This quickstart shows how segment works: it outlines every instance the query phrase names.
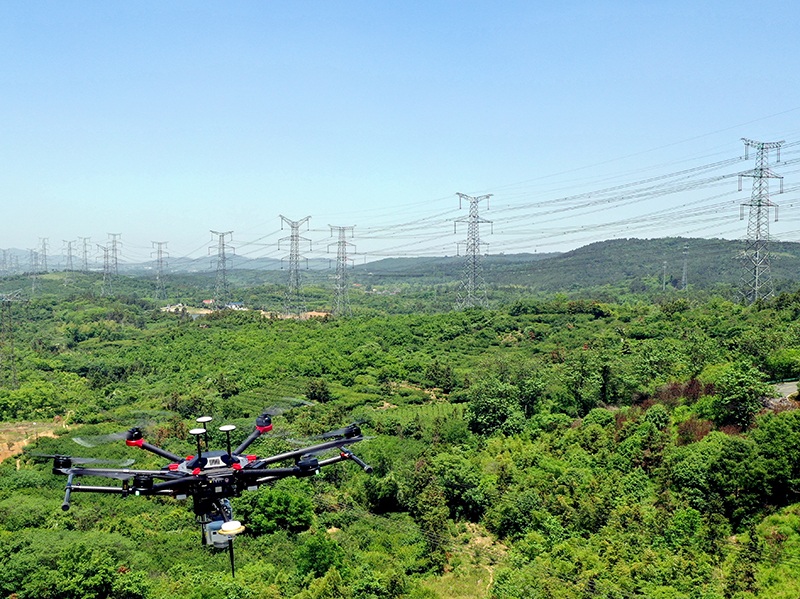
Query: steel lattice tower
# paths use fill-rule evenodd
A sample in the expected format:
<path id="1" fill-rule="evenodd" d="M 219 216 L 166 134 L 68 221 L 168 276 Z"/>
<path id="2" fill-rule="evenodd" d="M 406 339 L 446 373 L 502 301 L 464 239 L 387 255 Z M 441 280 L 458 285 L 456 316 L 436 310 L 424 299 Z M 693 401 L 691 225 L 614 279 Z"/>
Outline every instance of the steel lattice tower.
<path id="1" fill-rule="evenodd" d="M 291 232 L 289 236 L 279 239 L 278 246 L 280 250 L 280 242 L 288 240 L 290 244 L 289 256 L 287 257 L 289 265 L 288 274 L 288 283 L 285 301 L 285 313 L 288 315 L 294 314 L 298 315 L 304 311 L 303 301 L 300 292 L 300 284 L 299 263 L 301 259 L 305 259 L 299 252 L 300 241 L 307 241 L 311 249 L 311 240 L 300 236 L 299 231 L 300 227 L 309 221 L 310 215 L 298 221 L 291 220 L 280 214 L 283 229 L 283 222 L 289 225 Z"/>
<path id="2" fill-rule="evenodd" d="M 73 263 L 73 241 L 63 240 L 64 248 L 63 248 L 66 254 L 66 265 L 64 271 L 65 274 L 64 279 L 64 286 L 68 286 L 70 274 L 74 270 Z"/>
<path id="3" fill-rule="evenodd" d="M 780 160 L 780 148 L 784 141 L 772 142 L 759 142 L 742 138 L 745 146 L 745 160 L 749 157 L 748 149 L 752 147 L 757 150 L 755 169 L 739 174 L 739 190 L 742 190 L 742 177 L 753 177 L 753 187 L 750 201 L 740 206 L 740 218 L 744 219 L 744 208 L 749 206 L 749 216 L 745 248 L 743 252 L 744 270 L 742 277 L 742 294 L 748 304 L 772 296 L 773 292 L 771 277 L 768 242 L 769 242 L 769 212 L 771 207 L 775 208 L 776 221 L 778 206 L 769 199 L 769 178 L 776 178 L 780 180 L 780 193 L 783 193 L 783 177 L 773 172 L 769 167 L 769 150 L 776 150 L 778 163 Z"/>
<path id="4" fill-rule="evenodd" d="M 81 269 L 83 273 L 88 273 L 89 269 L 89 255 L 90 237 L 78 237 L 82 244 L 82 258 Z"/>
<path id="5" fill-rule="evenodd" d="M 45 275 L 48 271 L 47 255 L 48 255 L 49 242 L 48 238 L 40 238 L 40 249 L 38 261 L 38 266 Z"/>
<path id="6" fill-rule="evenodd" d="M 348 262 L 352 261 L 348 256 L 348 246 L 356 247 L 346 239 L 349 231 L 351 239 L 353 235 L 354 226 L 333 226 L 329 225 L 332 237 L 334 232 L 338 233 L 338 242 L 329 244 L 328 249 L 332 245 L 337 245 L 336 292 L 333 313 L 338 316 L 349 315 L 351 311 L 349 300 L 347 274 L 347 266 Z"/>
<path id="7" fill-rule="evenodd" d="M 98 243 L 97 248 L 103 251 L 103 277 L 101 289 L 101 295 L 110 295 L 113 291 L 113 286 L 112 282 L 113 276 L 113 268 L 110 256 L 110 249 L 106 246 L 100 246 Z"/>
<path id="8" fill-rule="evenodd" d="M 228 249 L 235 250 L 232 246 L 226 244 L 225 238 L 232 236 L 233 231 L 220 232 L 211 230 L 212 234 L 218 236 L 217 247 L 215 297 L 215 306 L 219 308 L 220 306 L 224 307 L 229 302 L 229 287 L 227 279 L 227 257 L 226 253 Z M 213 246 L 209 248 L 209 253 L 213 248 Z"/>
<path id="9" fill-rule="evenodd" d="M 30 249 L 29 252 L 30 274 L 31 278 L 31 295 L 35 294 L 36 290 L 37 277 L 39 269 L 39 255 L 38 251 L 34 249 Z"/>
<path id="10" fill-rule="evenodd" d="M 165 300 L 167 296 L 164 284 L 163 274 L 164 268 L 164 261 L 168 254 L 163 248 L 165 247 L 168 242 L 158 242 L 154 241 L 150 243 L 156 248 L 155 252 L 156 262 L 156 274 L 155 299 Z"/>
<path id="11" fill-rule="evenodd" d="M 122 235 L 118 233 L 108 233 L 109 240 L 110 246 L 110 267 L 113 275 L 118 275 L 118 258 L 119 250 L 118 248 L 121 244 L 121 240 L 120 242 L 118 238 Z"/>
<path id="12" fill-rule="evenodd" d="M 688 244 L 685 244 L 682 251 L 683 257 L 683 267 L 682 272 L 681 291 L 687 291 L 688 283 L 687 271 L 688 263 Z"/>
<path id="13" fill-rule="evenodd" d="M 467 239 L 462 242 L 465 246 L 466 260 L 464 272 L 464 278 L 461 283 L 457 301 L 456 308 L 461 309 L 487 305 L 487 299 L 480 266 L 480 247 L 482 243 L 480 239 L 479 227 L 480 223 L 489 223 L 493 222 L 479 216 L 479 203 L 490 198 L 493 194 L 488 194 L 476 197 L 471 196 L 458 192 L 460 209 L 464 200 L 469 201 L 470 206 L 468 216 L 454 220 L 454 233 L 458 222 L 467 222 Z"/>

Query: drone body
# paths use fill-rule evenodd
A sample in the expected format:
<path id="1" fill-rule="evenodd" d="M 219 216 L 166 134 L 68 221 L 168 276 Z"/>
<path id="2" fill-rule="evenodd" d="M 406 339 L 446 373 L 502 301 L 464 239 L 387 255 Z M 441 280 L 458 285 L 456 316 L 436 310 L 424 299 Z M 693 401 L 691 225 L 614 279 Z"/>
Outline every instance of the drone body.
<path id="1" fill-rule="evenodd" d="M 202 529 L 202 543 L 219 548 L 229 547 L 231 554 L 231 565 L 233 571 L 233 537 L 245 528 L 233 518 L 229 499 L 259 488 L 263 484 L 290 477 L 305 477 L 315 475 L 322 467 L 350 459 L 370 474 L 373 469 L 353 454 L 346 446 L 363 440 L 360 428 L 355 424 L 320 436 L 321 443 L 291 451 L 262 458 L 245 452 L 250 445 L 263 434 L 273 429 L 269 412 L 265 412 L 257 418 L 253 432 L 235 449 L 231 449 L 230 434 L 236 427 L 228 424 L 218 429 L 226 434 L 227 450 L 202 451 L 202 440 L 207 444 L 207 432 L 205 428 L 197 428 L 190 431 L 196 440 L 196 454 L 182 457 L 146 442 L 140 428 L 132 428 L 125 435 L 126 445 L 140 448 L 170 460 L 169 464 L 158 470 L 141 470 L 122 468 L 100 468 L 82 467 L 80 458 L 57 455 L 53 457 L 53 474 L 68 476 L 62 510 L 70 509 L 71 494 L 77 492 L 117 494 L 123 496 L 165 496 L 177 499 L 193 498 L 193 510 Z M 83 485 L 74 479 L 82 476 L 104 477 L 123 481 L 121 486 Z M 339 451 L 338 455 L 322 460 L 316 458 L 319 453 L 335 449 Z M 269 467 L 289 460 L 295 463 L 281 467 Z M 210 421 L 211 417 L 201 417 L 196 420 L 204 425 Z"/>

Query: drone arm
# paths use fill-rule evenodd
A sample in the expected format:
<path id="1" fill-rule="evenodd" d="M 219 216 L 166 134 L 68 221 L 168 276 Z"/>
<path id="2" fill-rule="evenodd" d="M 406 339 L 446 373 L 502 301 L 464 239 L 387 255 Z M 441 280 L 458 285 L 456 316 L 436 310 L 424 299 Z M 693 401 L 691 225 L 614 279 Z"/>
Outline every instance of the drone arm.
<path id="1" fill-rule="evenodd" d="M 120 487 L 81 485 L 77 484 L 73 486 L 72 481 L 73 474 L 70 474 L 68 480 L 66 488 L 64 500 L 61 507 L 64 512 L 70 510 L 71 494 L 73 492 L 94 492 L 98 493 L 127 494 L 126 490 Z"/>
<path id="2" fill-rule="evenodd" d="M 373 472 L 373 468 L 362 460 L 353 454 L 352 451 L 345 447 L 342 447 L 340 451 L 341 455 L 343 459 L 349 459 L 353 461 L 361 467 L 366 474 L 370 474 Z"/>
<path id="3" fill-rule="evenodd" d="M 272 422 L 270 413 L 266 411 L 256 418 L 255 424 L 255 428 L 251 434 L 233 451 L 233 454 L 240 454 L 246 450 L 249 446 L 263 434 L 272 430 Z"/>
<path id="4" fill-rule="evenodd" d="M 242 470 L 241 473 L 246 473 L 247 478 L 257 478 L 259 479 L 267 477 L 271 480 L 290 477 L 294 476 L 299 477 L 312 475 L 316 473 L 316 469 L 304 469 L 297 466 L 286 468 L 272 468 L 256 469 Z"/>
<path id="5" fill-rule="evenodd" d="M 344 439 L 337 439 L 320 444 L 295 450 L 281 454 L 257 460 L 259 465 L 263 465 L 301 457 L 307 454 L 315 454 L 329 449 L 342 448 L 344 445 L 360 441 L 364 438 L 360 436 Z"/>
<path id="6" fill-rule="evenodd" d="M 184 477 L 159 483 L 153 484 L 151 488 L 154 494 L 161 491 L 170 490 L 174 488 L 197 480 L 194 476 L 187 476 L 189 477 Z"/>
<path id="7" fill-rule="evenodd" d="M 256 428 L 232 453 L 235 454 L 240 454 L 244 451 L 256 440 L 260 437 L 262 433 Z"/>
<path id="8" fill-rule="evenodd" d="M 144 439 L 139 439 L 133 440 L 126 441 L 126 444 L 130 446 L 136 446 L 143 449 L 167 459 L 173 462 L 181 462 L 183 458 L 163 449 L 146 442 Z"/>

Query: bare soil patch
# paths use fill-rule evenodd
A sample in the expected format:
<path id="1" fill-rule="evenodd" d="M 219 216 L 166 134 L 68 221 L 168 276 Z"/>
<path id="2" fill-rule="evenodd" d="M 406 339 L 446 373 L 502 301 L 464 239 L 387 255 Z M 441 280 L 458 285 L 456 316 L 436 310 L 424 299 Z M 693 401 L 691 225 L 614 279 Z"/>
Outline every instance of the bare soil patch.
<path id="1" fill-rule="evenodd" d="M 36 441 L 40 437 L 54 437 L 56 430 L 64 426 L 63 424 L 56 422 L 15 422 L 13 423 L 0 423 L 0 461 L 17 454 L 21 452 L 25 446 Z"/>

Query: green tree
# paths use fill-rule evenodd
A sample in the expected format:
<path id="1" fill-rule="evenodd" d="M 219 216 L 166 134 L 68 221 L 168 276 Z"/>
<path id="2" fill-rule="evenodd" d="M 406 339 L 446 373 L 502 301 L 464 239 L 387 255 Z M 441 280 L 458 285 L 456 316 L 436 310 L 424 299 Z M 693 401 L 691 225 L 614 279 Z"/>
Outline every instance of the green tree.
<path id="1" fill-rule="evenodd" d="M 307 382 L 305 390 L 305 396 L 310 401 L 325 403 L 333 399 L 333 395 L 329 388 L 327 383 L 324 379 L 318 378 L 312 378 Z"/>
<path id="2" fill-rule="evenodd" d="M 524 418 L 518 402 L 518 389 L 513 385 L 492 378 L 479 381 L 469 388 L 467 394 L 469 399 L 467 417 L 469 428 L 474 432 L 488 436 L 499 431 L 510 433 L 518 432 L 521 428 Z"/>
<path id="3" fill-rule="evenodd" d="M 715 405 L 716 419 L 719 424 L 732 424 L 746 429 L 753 423 L 755 416 L 763 406 L 763 399 L 775 393 L 773 387 L 763 381 L 763 375 L 749 364 L 737 363 L 726 369 L 715 383 L 717 397 Z"/>

